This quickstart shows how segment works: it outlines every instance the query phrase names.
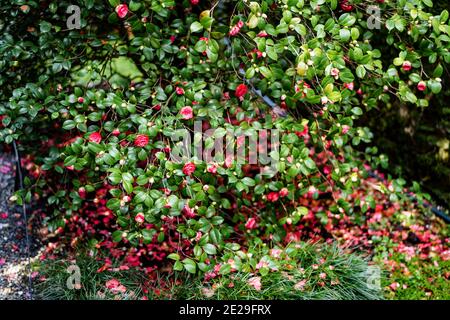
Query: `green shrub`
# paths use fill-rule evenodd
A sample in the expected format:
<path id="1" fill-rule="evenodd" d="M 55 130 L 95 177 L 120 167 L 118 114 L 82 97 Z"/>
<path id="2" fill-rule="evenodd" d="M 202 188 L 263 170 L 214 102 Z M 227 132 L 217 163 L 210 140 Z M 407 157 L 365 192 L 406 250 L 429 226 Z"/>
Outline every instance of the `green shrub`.
<path id="1" fill-rule="evenodd" d="M 430 98 L 442 91 L 441 77 L 450 60 L 448 11 L 430 15 L 427 11 L 432 4 L 430 0 L 402 0 L 379 3 L 384 23 L 379 31 L 368 27 L 367 1 L 313 0 L 199 2 L 165 0 L 129 1 L 129 11 L 118 1 L 75 1 L 81 8 L 81 29 L 66 30 L 67 8 L 73 1 L 49 1 L 43 2 L 14 0 L 2 5 L 0 52 L 0 114 L 2 118 L 0 141 L 8 143 L 19 139 L 22 150 L 27 153 L 33 178 L 25 181 L 27 188 L 16 195 L 19 203 L 43 197 L 48 200 L 48 222 L 52 231 L 63 229 L 68 221 L 77 219 L 86 205 L 105 205 L 118 221 L 112 239 L 136 246 L 169 241 L 177 270 L 211 272 L 223 253 L 256 238 L 277 243 L 287 241 L 284 226 L 298 222 L 309 209 L 299 205 L 299 200 L 327 195 L 332 197 L 337 189 L 349 194 L 367 173 L 354 147 L 371 141 L 372 134 L 365 124 L 358 126 L 355 122 L 368 111 L 386 103 L 400 101 L 412 108 L 427 107 Z M 179 163 L 168 155 L 176 149 L 174 133 L 186 137 L 193 130 L 195 120 L 202 120 L 202 127 L 214 129 L 214 138 L 195 134 L 188 146 L 202 141 L 208 148 L 230 131 L 244 139 L 231 142 L 234 149 L 246 139 L 243 134 L 264 135 L 279 133 L 279 142 L 271 140 L 269 157 L 275 164 L 271 172 L 263 162 L 256 165 L 243 164 L 217 154 L 214 163 L 202 158 L 184 158 Z M 349 203 L 341 198 L 335 199 L 338 212 L 343 215 L 351 210 Z M 367 159 L 386 168 L 386 161 L 367 148 Z M 395 184 L 390 191 L 402 195 L 404 187 Z M 245 156 L 254 155 L 250 149 Z"/>

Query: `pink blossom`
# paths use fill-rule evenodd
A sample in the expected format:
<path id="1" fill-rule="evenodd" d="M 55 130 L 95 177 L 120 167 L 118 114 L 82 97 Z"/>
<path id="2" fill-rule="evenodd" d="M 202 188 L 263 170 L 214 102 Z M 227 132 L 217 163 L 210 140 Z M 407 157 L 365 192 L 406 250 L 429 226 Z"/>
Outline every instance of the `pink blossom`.
<path id="1" fill-rule="evenodd" d="M 256 220 L 255 218 L 251 218 L 245 223 L 245 227 L 248 229 L 255 229 L 257 226 Z"/>
<path id="2" fill-rule="evenodd" d="M 181 95 L 183 95 L 185 93 L 184 89 L 180 87 L 176 87 L 175 92 L 176 90 L 176 94 Z"/>
<path id="3" fill-rule="evenodd" d="M 260 291 L 262 287 L 261 280 L 261 278 L 259 277 L 253 277 L 248 280 L 248 284 L 253 287 L 258 291 Z"/>
<path id="4" fill-rule="evenodd" d="M 145 217 L 143 213 L 138 213 L 135 217 L 135 221 L 139 224 L 141 224 L 145 221 Z"/>
<path id="5" fill-rule="evenodd" d="M 127 4 L 121 4 L 117 6 L 116 6 L 115 10 L 119 18 L 123 18 L 127 15 L 128 11 L 128 7 Z"/>
<path id="6" fill-rule="evenodd" d="M 181 107 L 180 114 L 181 114 L 183 119 L 186 120 L 192 119 L 193 117 L 193 110 L 190 106 L 186 106 L 182 108 Z"/>

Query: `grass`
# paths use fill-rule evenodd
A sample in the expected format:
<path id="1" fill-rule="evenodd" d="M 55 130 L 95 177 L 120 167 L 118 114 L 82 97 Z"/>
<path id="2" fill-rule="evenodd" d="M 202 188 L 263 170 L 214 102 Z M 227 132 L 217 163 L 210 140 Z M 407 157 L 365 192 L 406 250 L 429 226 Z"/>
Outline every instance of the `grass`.
<path id="1" fill-rule="evenodd" d="M 144 272 L 134 269 L 112 272 L 113 271 L 96 272 L 103 265 L 98 261 L 81 250 L 76 259 L 76 265 L 80 268 L 81 276 L 81 289 L 77 290 L 68 288 L 66 284 L 67 279 L 70 275 L 66 269 L 74 263 L 67 260 L 47 261 L 40 263 L 34 267 L 46 280 L 36 284 L 37 297 L 41 299 L 75 300 L 98 299 L 138 299 L 142 297 L 145 285 L 146 296 L 150 299 L 217 299 L 248 300 L 273 299 L 288 300 L 333 299 L 342 300 L 365 299 L 382 299 L 382 290 L 369 288 L 367 278 L 368 261 L 360 256 L 352 253 L 345 253 L 335 245 L 315 244 L 303 243 L 299 248 L 288 247 L 289 258 L 280 262 L 278 270 L 261 274 L 248 272 L 235 272 L 215 278 L 205 282 L 203 276 L 193 275 L 185 273 L 158 273 L 156 279 L 150 282 L 145 277 Z M 116 279 L 127 288 L 126 292 L 119 294 L 113 294 L 105 287 L 105 283 L 112 279 Z M 256 277 L 260 279 L 262 289 L 258 290 L 249 284 L 249 280 Z M 265 255 L 266 251 L 252 253 L 256 257 Z"/>
<path id="2" fill-rule="evenodd" d="M 404 266 L 391 271 L 389 278 L 386 278 L 384 282 L 386 298 L 400 300 L 421 300 L 425 299 L 442 300 L 450 300 L 450 260 L 444 261 L 445 260 L 425 261 L 414 258 L 410 260 L 406 260 L 404 254 L 396 254 L 391 258 Z M 393 283 L 398 283 L 398 288 L 394 289 L 389 287 Z"/>
<path id="3" fill-rule="evenodd" d="M 34 270 L 39 272 L 39 277 L 44 277 L 45 281 L 35 281 L 34 287 L 36 292 L 35 298 L 45 300 L 87 300 L 110 299 L 135 299 L 143 295 L 140 283 L 145 280 L 141 273 L 136 270 L 127 270 L 112 272 L 96 272 L 103 264 L 87 254 L 83 250 L 74 260 L 66 260 L 66 259 L 42 261 L 34 265 Z M 80 279 L 81 289 L 70 289 L 67 285 L 67 281 L 71 274 L 68 269 L 71 265 L 75 265 L 79 267 L 81 277 Z M 106 290 L 105 283 L 114 278 L 118 279 L 128 289 L 125 293 L 118 296 Z"/>
<path id="4" fill-rule="evenodd" d="M 273 299 L 284 300 L 306 300 L 321 299 L 344 300 L 367 299 L 375 300 L 382 299 L 381 289 L 372 289 L 368 284 L 368 261 L 360 256 L 353 253 L 346 253 L 334 245 L 314 245 L 305 243 L 294 253 L 292 262 L 284 264 L 285 268 L 261 276 L 261 290 L 257 290 L 248 284 L 249 279 L 256 275 L 248 273 L 235 273 L 230 276 L 218 278 L 206 283 L 199 279 L 191 279 L 178 286 L 172 294 L 181 299 L 225 299 L 238 300 L 242 299 L 249 300 Z M 320 274 L 326 274 L 326 279 L 321 279 Z M 321 263 L 320 260 L 326 256 L 326 261 Z M 233 287 L 229 287 L 231 282 Z"/>

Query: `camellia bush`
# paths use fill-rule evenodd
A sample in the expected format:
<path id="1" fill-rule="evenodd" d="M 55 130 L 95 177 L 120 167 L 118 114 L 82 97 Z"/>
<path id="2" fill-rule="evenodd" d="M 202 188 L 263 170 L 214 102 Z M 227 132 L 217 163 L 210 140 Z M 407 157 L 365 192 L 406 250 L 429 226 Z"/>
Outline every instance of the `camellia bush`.
<path id="1" fill-rule="evenodd" d="M 98 1 L 12 1 L 1 3 L 0 76 L 0 141 L 10 144 L 15 141 L 26 156 L 23 161 L 32 175 L 25 180 L 26 188 L 15 195 L 17 202 L 46 199 L 46 221 L 52 232 L 63 233 L 68 224 L 87 222 L 83 214 L 96 215 L 97 223 L 110 226 L 113 241 L 136 247 L 146 246 L 155 261 L 175 260 L 173 269 L 211 274 L 231 272 L 231 264 L 216 265 L 223 259 L 242 261 L 240 249 L 256 242 L 286 243 L 301 240 L 294 231 L 303 217 L 314 214 L 301 199 L 329 198 L 335 201 L 329 212 L 317 212 L 315 217 L 327 228 L 346 215 L 357 215 L 376 208 L 375 200 L 365 196 L 349 201 L 353 191 L 369 173 L 370 166 L 388 167 L 386 156 L 379 156 L 371 144 L 372 133 L 360 119 L 367 112 L 397 101 L 411 108 L 433 108 L 428 101 L 442 90 L 441 75 L 450 62 L 448 11 L 430 15 L 431 0 L 366 1 L 354 0 L 211 1 L 195 0 Z M 278 141 L 271 140 L 267 145 L 274 170 L 265 170 L 265 164 L 240 163 L 232 158 L 216 156 L 213 161 L 199 157 L 185 157 L 178 161 L 171 157 L 178 145 L 173 138 L 180 129 L 190 135 L 199 121 L 203 131 L 214 130 L 212 137 L 195 131 L 189 146 L 203 145 L 207 149 L 231 132 L 240 137 L 231 143 L 236 148 L 246 143 L 245 133 L 265 138 L 273 132 L 279 135 Z M 402 201 L 405 181 L 393 181 L 385 191 L 391 201 Z M 238 264 L 232 268 L 244 271 L 253 264 Z"/>

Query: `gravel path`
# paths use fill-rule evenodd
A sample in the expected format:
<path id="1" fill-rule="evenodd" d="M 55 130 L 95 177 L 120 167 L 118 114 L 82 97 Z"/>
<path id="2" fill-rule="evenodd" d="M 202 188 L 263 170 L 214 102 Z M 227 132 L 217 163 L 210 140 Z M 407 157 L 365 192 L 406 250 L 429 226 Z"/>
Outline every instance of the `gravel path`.
<path id="1" fill-rule="evenodd" d="M 0 154 L 0 300 L 19 300 L 29 299 L 28 270 L 28 264 L 27 247 L 22 209 L 21 207 L 11 206 L 9 200 L 14 190 L 15 174 L 15 165 L 14 158 L 10 155 Z M 30 236 L 32 257 L 37 255 L 40 246 L 35 237 Z"/>

